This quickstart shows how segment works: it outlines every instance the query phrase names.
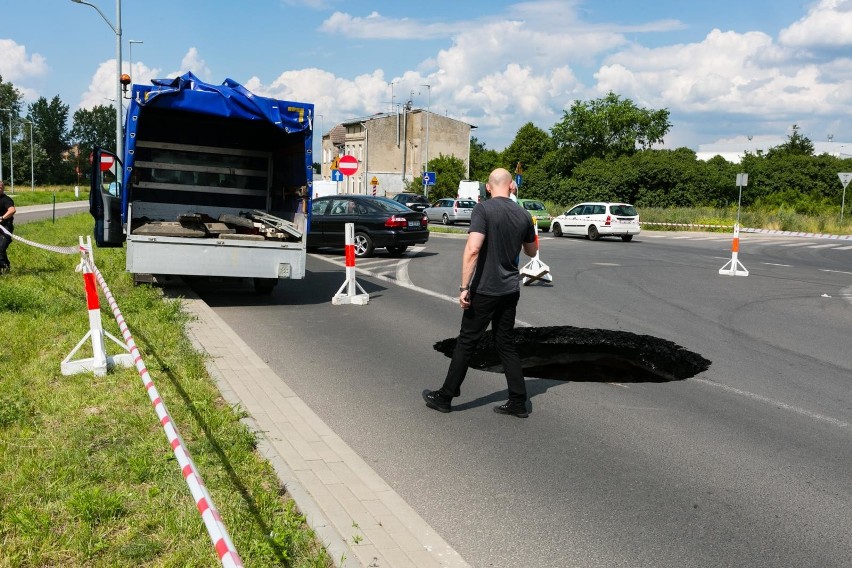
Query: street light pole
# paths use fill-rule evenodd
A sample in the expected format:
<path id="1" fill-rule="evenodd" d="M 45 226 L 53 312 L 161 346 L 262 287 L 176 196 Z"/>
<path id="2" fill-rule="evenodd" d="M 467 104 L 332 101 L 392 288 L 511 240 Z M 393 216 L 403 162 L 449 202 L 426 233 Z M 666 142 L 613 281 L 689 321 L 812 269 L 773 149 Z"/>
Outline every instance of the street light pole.
<path id="1" fill-rule="evenodd" d="M 23 121 L 28 123 L 30 127 L 30 136 L 31 158 L 31 191 L 34 192 L 34 163 L 33 140 L 33 123 L 30 119 L 26 121 Z"/>
<path id="2" fill-rule="evenodd" d="M 123 137 L 122 114 L 122 107 L 121 103 L 122 97 L 121 75 L 122 71 L 122 57 L 121 0 L 116 0 L 116 23 L 114 26 L 97 6 L 83 0 L 70 0 L 73 2 L 89 6 L 95 9 L 107 24 L 114 32 L 116 39 L 116 155 L 123 160 Z M 121 166 L 116 163 L 116 175 L 117 179 L 121 179 Z"/>
<path id="3" fill-rule="evenodd" d="M 431 85 L 425 84 L 421 86 L 427 87 L 427 103 L 426 126 L 426 131 L 425 156 L 424 171 L 428 171 L 429 143 L 429 117 L 431 101 Z"/>
<path id="4" fill-rule="evenodd" d="M 8 111 L 9 117 L 9 143 L 10 165 L 10 179 L 11 193 L 14 194 L 13 163 L 13 154 L 12 131 L 12 118 L 13 114 L 11 108 L 6 108 L 1 110 Z"/>
<path id="5" fill-rule="evenodd" d="M 132 61 L 132 46 L 134 43 L 138 44 L 142 44 L 145 42 L 141 40 L 129 40 L 129 73 L 131 77 L 131 81 L 133 76 Z"/>

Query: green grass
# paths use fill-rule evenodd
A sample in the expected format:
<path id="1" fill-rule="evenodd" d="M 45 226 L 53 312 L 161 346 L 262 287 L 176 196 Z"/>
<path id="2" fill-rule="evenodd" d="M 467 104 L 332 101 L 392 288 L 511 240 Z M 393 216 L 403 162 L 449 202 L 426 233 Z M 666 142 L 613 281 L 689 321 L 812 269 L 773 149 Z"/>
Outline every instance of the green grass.
<path id="1" fill-rule="evenodd" d="M 89 185 L 80 185 L 79 197 L 75 196 L 74 186 L 36 186 L 34 191 L 31 190 L 31 186 L 28 184 L 24 186 L 16 184 L 14 193 L 11 193 L 11 187 L 6 183 L 5 192 L 14 199 L 16 207 L 21 207 L 31 205 L 37 205 L 52 204 L 55 196 L 56 203 L 76 201 L 87 201 L 89 198 Z"/>
<path id="2" fill-rule="evenodd" d="M 172 452 L 135 369 L 116 370 L 101 378 L 89 373 L 63 377 L 59 364 L 89 329 L 81 274 L 74 272 L 80 256 L 51 253 L 15 242 L 8 249 L 14 272 L 0 277 L 0 567 L 35 566 L 216 566 L 219 562 Z M 178 300 L 165 300 L 155 288 L 134 285 L 124 269 L 124 249 L 95 249 L 95 260 L 120 306 L 154 380 L 201 473 L 246 566 L 326 567 L 333 565 L 282 488 L 271 466 L 257 454 L 255 436 L 239 421 L 241 413 L 225 404 L 184 332 L 188 319 Z M 18 225 L 16 234 L 37 242 L 65 246 L 77 244 L 77 235 L 91 233 L 91 220 L 86 214 L 45 222 Z M 104 328 L 120 338 L 116 323 L 102 298 Z M 91 356 L 83 347 L 76 357 Z M 118 348 L 109 342 L 111 354 Z"/>
<path id="3" fill-rule="evenodd" d="M 740 227 L 746 227 L 801 232 L 836 234 L 852 234 L 852 218 L 848 215 L 844 216 L 843 226 L 839 221 L 839 212 L 822 213 L 818 215 L 807 215 L 796 212 L 790 208 L 761 206 L 742 209 L 740 217 Z M 715 224 L 731 226 L 736 222 L 737 212 L 736 208 L 704 208 L 641 208 L 639 212 L 642 223 L 654 222 L 706 224 Z M 651 225 L 643 225 L 643 228 L 652 229 L 671 230 L 677 228 L 665 227 L 655 227 Z"/>

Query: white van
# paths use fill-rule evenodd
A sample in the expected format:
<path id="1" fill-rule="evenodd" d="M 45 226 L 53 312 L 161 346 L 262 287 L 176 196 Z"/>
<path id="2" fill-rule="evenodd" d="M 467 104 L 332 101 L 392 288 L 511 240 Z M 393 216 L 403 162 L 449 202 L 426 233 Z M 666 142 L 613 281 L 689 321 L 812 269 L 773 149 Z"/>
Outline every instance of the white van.
<path id="1" fill-rule="evenodd" d="M 477 202 L 488 198 L 485 183 L 477 181 L 465 180 L 459 181 L 458 195 L 457 197 L 461 199 L 468 199 Z"/>

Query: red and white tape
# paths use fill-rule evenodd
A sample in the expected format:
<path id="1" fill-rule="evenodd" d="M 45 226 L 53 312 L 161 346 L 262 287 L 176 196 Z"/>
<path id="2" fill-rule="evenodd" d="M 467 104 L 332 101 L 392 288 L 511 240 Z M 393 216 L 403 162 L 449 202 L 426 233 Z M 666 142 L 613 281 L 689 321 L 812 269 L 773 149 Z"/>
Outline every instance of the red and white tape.
<path id="1" fill-rule="evenodd" d="M 118 306 L 106 282 L 97 267 L 90 263 L 90 267 L 103 291 L 118 325 L 154 409 L 163 428 L 204 523 L 206 529 L 222 565 L 227 568 L 241 568 L 243 564 L 217 509 L 156 387 L 148 371 Z"/>
<path id="2" fill-rule="evenodd" d="M 76 246 L 72 247 L 62 247 L 37 243 L 15 235 L 11 233 L 4 227 L 0 224 L 0 231 L 11 237 L 12 239 L 23 243 L 33 247 L 61 254 L 76 254 L 80 253 L 80 248 Z"/>

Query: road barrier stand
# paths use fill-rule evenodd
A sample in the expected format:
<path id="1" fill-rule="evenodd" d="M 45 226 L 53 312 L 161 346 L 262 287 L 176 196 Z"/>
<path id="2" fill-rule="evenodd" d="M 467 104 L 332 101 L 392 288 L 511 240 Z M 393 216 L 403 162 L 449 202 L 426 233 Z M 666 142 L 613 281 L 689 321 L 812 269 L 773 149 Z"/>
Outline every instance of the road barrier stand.
<path id="1" fill-rule="evenodd" d="M 89 330 L 75 347 L 61 363 L 61 373 L 66 376 L 88 371 L 93 372 L 95 376 L 105 376 L 108 370 L 117 365 L 124 367 L 132 367 L 133 363 L 127 347 L 122 341 L 103 329 L 100 310 L 99 297 L 92 268 L 94 266 L 90 236 L 84 244 L 82 235 L 80 241 L 80 249 L 81 261 L 75 270 L 83 274 L 89 321 Z M 93 357 L 73 360 L 71 359 L 88 339 L 91 339 Z M 111 356 L 107 355 L 105 345 L 105 336 L 121 347 L 123 353 Z"/>
<path id="2" fill-rule="evenodd" d="M 349 304 L 364 305 L 369 302 L 369 295 L 356 280 L 354 237 L 354 223 L 345 223 L 345 252 L 346 280 L 332 299 L 332 305 L 338 305 Z"/>
<path id="3" fill-rule="evenodd" d="M 537 249 L 535 256 L 523 267 L 519 271 L 522 278 L 523 285 L 528 285 L 537 281 L 552 282 L 552 277 L 550 273 L 549 266 L 543 263 L 540 259 L 540 248 Z M 538 248 L 539 242 L 537 222 L 536 217 L 533 217 L 533 224 L 535 228 L 535 241 Z"/>
<path id="4" fill-rule="evenodd" d="M 719 270 L 719 275 L 738 276 L 748 276 L 749 272 L 738 259 L 739 243 L 739 224 L 734 224 L 734 235 L 732 245 L 732 259 Z"/>

